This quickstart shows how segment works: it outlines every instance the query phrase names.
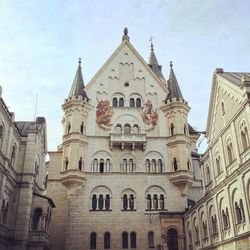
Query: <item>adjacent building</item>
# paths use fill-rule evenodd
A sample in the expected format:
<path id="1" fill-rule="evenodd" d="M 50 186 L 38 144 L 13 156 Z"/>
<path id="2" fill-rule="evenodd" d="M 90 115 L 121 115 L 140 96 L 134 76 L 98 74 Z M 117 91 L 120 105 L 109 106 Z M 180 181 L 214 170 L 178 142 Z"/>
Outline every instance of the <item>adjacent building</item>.
<path id="1" fill-rule="evenodd" d="M 217 69 L 214 73 L 213 78 L 206 133 L 208 141 L 208 148 L 201 160 L 201 166 L 204 184 L 205 196 L 184 215 L 187 244 L 187 249 L 223 249 L 227 250 L 244 249 L 250 249 L 250 227 L 249 223 L 250 199 L 250 146 L 249 141 L 250 109 L 249 105 L 250 97 L 250 73 L 246 73 L 224 72 L 223 69 Z"/>
<path id="2" fill-rule="evenodd" d="M 37 117 L 35 121 L 15 121 L 15 117 L 14 113 L 9 111 L 2 97 L 2 91 L 0 86 L 0 210 L 0 250 L 42 250 L 49 249 L 49 237 L 52 209 L 55 207 L 53 201 L 45 195 L 46 176 L 45 167 L 45 158 L 47 151 L 46 122 L 44 117 Z"/>

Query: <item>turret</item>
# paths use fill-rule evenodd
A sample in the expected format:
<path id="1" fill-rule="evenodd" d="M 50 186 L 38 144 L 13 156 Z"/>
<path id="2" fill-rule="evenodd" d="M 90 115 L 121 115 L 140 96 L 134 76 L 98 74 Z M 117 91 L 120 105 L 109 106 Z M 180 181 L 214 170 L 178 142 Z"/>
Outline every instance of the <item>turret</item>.
<path id="1" fill-rule="evenodd" d="M 170 169 L 170 179 L 180 190 L 183 195 L 187 195 L 189 188 L 193 182 L 191 151 L 191 142 L 189 133 L 188 128 L 188 115 L 190 108 L 187 103 L 184 99 L 174 72 L 172 62 L 170 62 L 170 71 L 168 83 L 168 88 L 169 92 L 165 100 L 165 104 L 161 108 L 165 114 L 168 131 L 167 143 L 168 153 L 168 165 Z"/>
<path id="2" fill-rule="evenodd" d="M 79 63 L 73 83 L 68 97 L 62 106 L 64 113 L 62 123 L 64 131 L 62 147 L 63 155 L 61 177 L 62 184 L 67 188 L 69 194 L 73 194 L 79 188 L 84 185 L 85 181 L 84 166 L 85 153 L 85 149 L 87 142 L 86 133 L 86 122 L 89 110 L 90 110 L 89 99 L 86 93 L 82 73 L 81 65 L 81 61 L 79 58 Z"/>
<path id="3" fill-rule="evenodd" d="M 162 65 L 159 65 L 154 50 L 153 44 L 151 41 L 151 51 L 150 53 L 148 65 L 152 70 L 157 77 L 165 84 L 166 84 L 166 81 L 163 75 L 162 70 Z"/>

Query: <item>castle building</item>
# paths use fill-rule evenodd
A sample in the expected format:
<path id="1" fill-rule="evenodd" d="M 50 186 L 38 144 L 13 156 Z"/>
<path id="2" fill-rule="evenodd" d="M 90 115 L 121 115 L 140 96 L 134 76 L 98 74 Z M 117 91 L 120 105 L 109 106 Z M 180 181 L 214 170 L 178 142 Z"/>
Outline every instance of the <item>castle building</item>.
<path id="1" fill-rule="evenodd" d="M 47 153 L 46 120 L 42 117 L 37 117 L 35 121 L 15 121 L 15 117 L 14 113 L 9 111 L 2 97 L 2 90 L 0 86 L 0 250 L 42 250 L 49 249 L 50 233 L 50 226 L 52 210 L 55 206 L 52 200 L 45 195 L 46 178 L 45 157 Z"/>
<path id="2" fill-rule="evenodd" d="M 130 42 L 127 29 L 125 28 L 121 43 L 92 79 L 85 88 L 80 61 L 68 96 L 62 106 L 64 114 L 62 119 L 63 133 L 62 142 L 58 147 L 57 151 L 49 152 L 50 160 L 47 193 L 55 202 L 56 207 L 53 211 L 51 229 L 51 249 L 56 250 L 111 249 L 167 249 L 172 250 L 185 249 L 185 235 L 183 221 L 183 212 L 192 204 L 199 200 L 203 194 L 202 180 L 199 164 L 199 156 L 196 150 L 196 145 L 199 135 L 188 122 L 189 106 L 181 91 L 171 62 L 169 77 L 166 81 L 163 74 L 161 64 L 159 66 L 152 43 L 148 64 L 142 58 Z"/>
<path id="3" fill-rule="evenodd" d="M 249 106 L 250 94 L 250 73 L 246 73 L 224 72 L 223 69 L 217 69 L 213 76 L 210 102 L 207 125 L 206 134 L 208 141 L 208 148 L 201 160 L 201 165 L 205 195 L 198 202 L 198 203 L 185 213 L 184 217 L 187 245 L 187 249 L 221 249 L 225 250 L 250 249 L 250 213 L 250 143 L 249 139 L 250 123 L 250 110 Z"/>

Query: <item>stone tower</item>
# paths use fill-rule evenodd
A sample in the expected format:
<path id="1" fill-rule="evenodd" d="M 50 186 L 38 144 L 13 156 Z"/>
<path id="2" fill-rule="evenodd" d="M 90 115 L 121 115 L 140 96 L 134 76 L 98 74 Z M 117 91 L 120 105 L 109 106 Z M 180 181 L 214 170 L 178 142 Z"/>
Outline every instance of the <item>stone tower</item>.
<path id="1" fill-rule="evenodd" d="M 79 59 L 79 63 L 73 83 L 68 97 L 65 101 L 62 107 L 64 114 L 62 122 L 64 131 L 63 138 L 62 148 L 63 154 L 62 164 L 61 179 L 62 184 L 67 188 L 69 194 L 74 194 L 77 189 L 84 185 L 85 180 L 84 173 L 84 161 L 85 157 L 84 152 L 85 152 L 84 147 L 86 146 L 87 140 L 85 127 L 88 114 L 88 111 L 90 107 L 88 103 L 89 99 L 84 89 L 85 88 L 82 74 L 81 63 L 81 59 Z"/>
<path id="2" fill-rule="evenodd" d="M 188 114 L 190 109 L 182 94 L 176 77 L 173 68 L 172 62 L 170 62 L 170 72 L 169 76 L 168 85 L 169 92 L 166 98 L 165 103 L 161 108 L 164 113 L 165 113 L 168 132 L 167 147 L 168 145 L 168 164 L 170 167 L 170 178 L 171 182 L 177 186 L 180 190 L 181 194 L 185 195 L 188 194 L 189 188 L 192 184 L 193 175 L 192 172 L 191 147 L 191 140 L 189 134 Z"/>

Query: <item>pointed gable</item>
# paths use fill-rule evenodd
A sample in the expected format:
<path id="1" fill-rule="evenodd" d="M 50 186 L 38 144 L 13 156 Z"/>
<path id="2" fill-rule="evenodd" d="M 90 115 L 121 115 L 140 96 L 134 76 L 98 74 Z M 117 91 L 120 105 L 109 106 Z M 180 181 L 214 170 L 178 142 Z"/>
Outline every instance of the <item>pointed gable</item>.
<path id="1" fill-rule="evenodd" d="M 89 91 L 92 87 L 92 86 L 99 78 L 101 74 L 104 74 L 104 72 L 111 71 L 110 75 L 107 78 L 120 79 L 121 73 L 121 69 L 117 68 L 116 69 L 112 68 L 112 64 L 121 65 L 128 65 L 128 66 L 133 64 L 134 69 L 130 69 L 131 73 L 133 71 L 134 76 L 133 74 L 134 79 L 145 78 L 142 74 L 141 75 L 142 71 L 147 71 L 152 79 L 152 81 L 156 82 L 159 88 L 160 87 L 161 88 L 163 93 L 166 93 L 167 91 L 166 85 L 159 79 L 150 67 L 140 55 L 132 45 L 129 40 L 128 34 L 124 35 L 121 43 L 118 47 L 94 76 L 86 86 L 86 89 L 89 93 Z M 139 68 L 141 69 L 135 69 L 136 65 L 134 64 L 140 65 Z"/>
<path id="2" fill-rule="evenodd" d="M 213 75 L 213 79 L 212 83 L 210 100 L 206 132 L 206 135 L 209 141 L 215 139 L 221 132 L 225 128 L 224 124 L 229 124 L 231 119 L 235 116 L 241 107 L 243 103 L 247 98 L 247 94 L 243 87 L 241 79 L 244 77 L 244 73 L 240 73 L 224 72 L 223 69 L 216 69 Z"/>

